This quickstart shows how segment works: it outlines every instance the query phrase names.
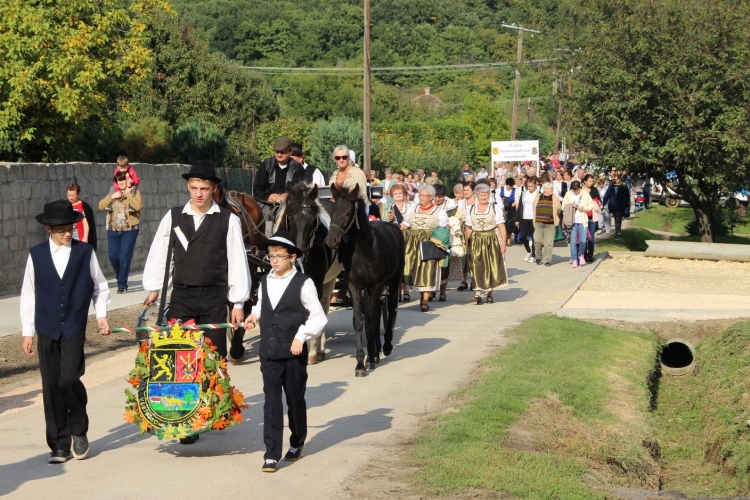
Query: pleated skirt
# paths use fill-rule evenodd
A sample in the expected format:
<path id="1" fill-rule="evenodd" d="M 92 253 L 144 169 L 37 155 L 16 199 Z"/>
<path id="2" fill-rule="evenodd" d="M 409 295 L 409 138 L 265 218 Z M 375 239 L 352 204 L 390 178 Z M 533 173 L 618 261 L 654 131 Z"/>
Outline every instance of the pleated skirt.
<path id="1" fill-rule="evenodd" d="M 421 292 L 436 291 L 439 286 L 440 272 L 439 260 L 431 260 L 422 262 L 420 256 L 420 243 L 431 239 L 433 229 L 416 230 L 411 229 L 404 232 L 406 248 L 404 274 L 404 283 L 408 286 L 414 287 Z"/>
<path id="2" fill-rule="evenodd" d="M 473 232 L 471 236 L 470 247 L 470 267 L 475 286 L 475 289 L 485 291 L 500 290 L 508 287 L 508 282 L 507 273 L 496 230 L 491 231 Z"/>

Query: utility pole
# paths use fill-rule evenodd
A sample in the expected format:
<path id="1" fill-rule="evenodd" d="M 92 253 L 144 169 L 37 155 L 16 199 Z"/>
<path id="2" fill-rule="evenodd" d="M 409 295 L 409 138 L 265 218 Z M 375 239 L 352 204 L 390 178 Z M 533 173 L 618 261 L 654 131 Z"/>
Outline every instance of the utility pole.
<path id="1" fill-rule="evenodd" d="M 517 58 L 517 66 L 515 70 L 515 81 L 513 107 L 511 129 L 511 139 L 513 142 L 516 138 L 518 107 L 520 85 L 520 72 L 518 68 L 522 60 L 523 32 L 540 33 L 540 31 L 522 27 L 514 24 L 510 24 L 502 23 L 502 27 L 512 29 L 518 29 Z"/>
<path id="2" fill-rule="evenodd" d="M 364 93 L 363 116 L 363 152 L 364 160 L 362 164 L 367 178 L 369 181 L 371 166 L 371 118 L 370 114 L 371 94 L 370 28 L 371 20 L 370 0 L 364 0 Z"/>

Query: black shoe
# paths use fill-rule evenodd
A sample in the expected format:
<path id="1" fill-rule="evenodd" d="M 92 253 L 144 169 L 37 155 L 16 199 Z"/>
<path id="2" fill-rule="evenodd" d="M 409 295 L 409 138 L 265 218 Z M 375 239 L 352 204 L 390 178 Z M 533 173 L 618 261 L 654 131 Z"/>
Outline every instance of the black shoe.
<path id="1" fill-rule="evenodd" d="M 542 265 L 542 263 L 541 259 L 537 259 L 539 260 L 536 260 L 536 264 L 538 265 Z"/>
<path id="2" fill-rule="evenodd" d="M 428 298 L 428 302 L 432 302 L 435 296 L 435 293 L 433 292 L 431 292 Z"/>
<path id="3" fill-rule="evenodd" d="M 481 296 L 477 296 L 479 297 L 476 297 L 476 303 L 477 305 L 481 305 L 482 304 L 482 300 Z"/>
<path id="4" fill-rule="evenodd" d="M 462 281 L 460 285 L 457 287 L 457 291 L 463 291 L 468 289 L 468 286 L 466 282 L 464 281 Z"/>
<path id="5" fill-rule="evenodd" d="M 552 266 L 552 263 L 551 262 L 547 262 L 543 265 L 546 267 L 548 267 Z"/>
<path id="6" fill-rule="evenodd" d="M 276 472 L 277 468 L 277 466 L 278 460 L 266 459 L 262 467 L 262 471 L 265 472 L 272 473 Z"/>
<path id="7" fill-rule="evenodd" d="M 445 302 L 446 300 L 446 295 L 445 293 L 441 293 L 438 300 L 441 302 Z"/>
<path id="8" fill-rule="evenodd" d="M 118 294 L 123 294 L 127 293 L 127 289 L 125 288 L 119 287 L 117 291 Z"/>
<path id="9" fill-rule="evenodd" d="M 70 452 L 61 450 L 56 450 L 51 452 L 48 463 L 53 464 L 64 463 L 71 458 Z"/>
<path id="10" fill-rule="evenodd" d="M 302 454 L 303 447 L 301 446 L 297 448 L 291 446 L 285 455 L 284 458 L 285 461 L 296 461 L 300 459 Z"/>
<path id="11" fill-rule="evenodd" d="M 490 296 L 489 295 L 486 299 L 486 303 L 490 304 L 494 303 L 494 298 Z"/>
<path id="12" fill-rule="evenodd" d="M 82 460 L 86 458 L 89 452 L 89 443 L 86 435 L 82 436 L 72 436 L 72 453 L 74 457 L 78 460 Z"/>
<path id="13" fill-rule="evenodd" d="M 200 438 L 199 434 L 197 434 L 184 438 L 180 438 L 179 442 L 186 445 L 193 444 Z"/>

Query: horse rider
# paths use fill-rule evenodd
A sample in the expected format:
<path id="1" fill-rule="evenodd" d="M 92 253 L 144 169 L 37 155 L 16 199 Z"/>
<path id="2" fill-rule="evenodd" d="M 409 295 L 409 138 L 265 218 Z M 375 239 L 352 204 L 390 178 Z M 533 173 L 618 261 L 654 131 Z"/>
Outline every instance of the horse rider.
<path id="1" fill-rule="evenodd" d="M 274 144 L 274 156 L 266 159 L 257 174 L 254 184 L 254 197 L 261 202 L 265 220 L 275 220 L 279 213 L 279 207 L 285 203 L 287 196 L 287 187 L 305 181 L 305 170 L 303 166 L 291 157 L 293 143 L 289 137 L 283 136 L 277 139 Z M 266 236 L 269 237 L 274 233 L 275 223 L 268 223 L 265 228 Z"/>
<path id="2" fill-rule="evenodd" d="M 307 186 L 312 188 L 313 186 L 322 187 L 326 186 L 324 175 L 318 167 L 307 163 L 304 158 L 304 153 L 300 144 L 293 144 L 292 149 L 291 158 L 300 164 L 301 164 L 304 170 L 304 181 Z"/>

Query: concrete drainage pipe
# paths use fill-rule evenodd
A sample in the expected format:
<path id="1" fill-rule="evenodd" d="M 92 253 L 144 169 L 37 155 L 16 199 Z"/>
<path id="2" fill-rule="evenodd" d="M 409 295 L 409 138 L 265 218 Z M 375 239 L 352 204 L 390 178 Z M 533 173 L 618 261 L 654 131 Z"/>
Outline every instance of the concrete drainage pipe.
<path id="1" fill-rule="evenodd" d="M 684 375 L 694 371 L 696 366 L 695 359 L 695 352 L 693 346 L 687 341 L 680 339 L 671 339 L 666 342 L 661 351 L 659 357 L 662 373 L 675 376 Z"/>

